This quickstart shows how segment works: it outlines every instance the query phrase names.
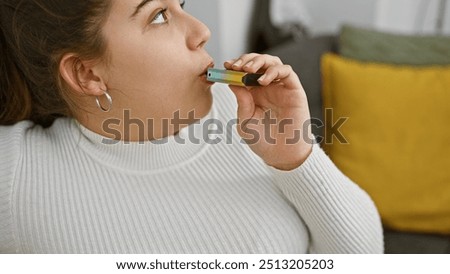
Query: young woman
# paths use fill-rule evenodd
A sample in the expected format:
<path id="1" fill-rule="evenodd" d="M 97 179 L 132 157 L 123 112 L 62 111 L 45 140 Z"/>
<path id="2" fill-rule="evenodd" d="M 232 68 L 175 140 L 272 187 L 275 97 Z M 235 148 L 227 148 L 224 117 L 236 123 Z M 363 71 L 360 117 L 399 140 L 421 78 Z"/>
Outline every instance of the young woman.
<path id="1" fill-rule="evenodd" d="M 0 111 L 0 252 L 7 253 L 368 253 L 383 253 L 382 227 L 376 208 L 368 195 L 341 173 L 319 147 L 311 142 L 313 138 L 309 130 L 302 130 L 310 118 L 305 93 L 296 74 L 278 58 L 266 55 L 246 54 L 225 64 L 225 68 L 240 71 L 265 73 L 256 89 L 212 84 L 205 79 L 206 69 L 214 65 L 204 47 L 210 36 L 208 28 L 184 11 L 179 0 L 60 0 L 1 0 Z"/>

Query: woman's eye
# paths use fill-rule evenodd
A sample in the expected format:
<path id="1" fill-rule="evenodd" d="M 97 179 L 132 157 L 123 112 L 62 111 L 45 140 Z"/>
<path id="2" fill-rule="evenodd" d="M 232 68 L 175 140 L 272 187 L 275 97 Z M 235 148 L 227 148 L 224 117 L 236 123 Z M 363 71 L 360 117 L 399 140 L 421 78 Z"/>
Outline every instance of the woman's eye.
<path id="1" fill-rule="evenodd" d="M 167 23 L 168 19 L 167 12 L 167 8 L 166 8 L 157 13 L 156 15 L 150 23 L 153 24 L 162 24 Z M 183 0 L 179 0 L 180 5 L 182 9 L 184 9 L 185 3 L 187 1 Z"/>
<path id="2" fill-rule="evenodd" d="M 167 9 L 164 9 L 159 12 L 158 12 L 151 22 L 151 24 L 162 24 L 166 23 L 168 18 L 167 15 Z"/>

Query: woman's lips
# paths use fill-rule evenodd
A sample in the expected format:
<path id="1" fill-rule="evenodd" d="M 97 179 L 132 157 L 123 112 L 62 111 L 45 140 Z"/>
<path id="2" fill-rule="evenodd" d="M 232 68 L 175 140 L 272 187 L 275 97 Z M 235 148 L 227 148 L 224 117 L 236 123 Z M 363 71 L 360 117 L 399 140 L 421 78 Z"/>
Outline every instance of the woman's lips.
<path id="1" fill-rule="evenodd" d="M 199 77 L 201 80 L 203 82 L 209 85 L 213 85 L 214 83 L 207 80 L 207 73 L 209 68 L 213 68 L 214 67 L 214 63 L 212 62 L 209 64 L 208 64 L 201 74 L 200 73 Z"/>
<path id="2" fill-rule="evenodd" d="M 214 63 L 212 62 L 209 64 L 208 65 L 200 75 L 200 76 L 204 76 L 206 77 L 207 72 L 209 68 L 213 68 L 214 67 Z"/>
<path id="3" fill-rule="evenodd" d="M 213 85 L 214 83 L 215 82 L 211 82 L 207 80 L 207 76 L 206 73 L 204 74 L 199 77 L 201 80 L 203 82 L 209 85 Z"/>

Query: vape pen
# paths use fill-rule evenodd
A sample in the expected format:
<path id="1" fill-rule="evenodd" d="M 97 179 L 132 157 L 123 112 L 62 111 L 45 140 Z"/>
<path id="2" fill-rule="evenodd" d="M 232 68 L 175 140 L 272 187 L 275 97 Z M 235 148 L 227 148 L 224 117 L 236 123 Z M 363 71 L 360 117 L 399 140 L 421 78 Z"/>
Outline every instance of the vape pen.
<path id="1" fill-rule="evenodd" d="M 243 86 L 260 86 L 258 79 L 264 74 L 255 74 L 243 72 L 234 71 L 230 70 L 212 69 L 208 69 L 207 74 L 207 80 L 211 82 L 218 82 L 232 85 Z"/>

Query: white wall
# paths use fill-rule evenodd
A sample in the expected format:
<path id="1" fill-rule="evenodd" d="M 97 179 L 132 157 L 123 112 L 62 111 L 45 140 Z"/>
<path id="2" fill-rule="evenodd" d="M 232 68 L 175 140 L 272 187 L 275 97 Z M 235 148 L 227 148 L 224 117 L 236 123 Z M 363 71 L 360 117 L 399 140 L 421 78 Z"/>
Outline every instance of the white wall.
<path id="1" fill-rule="evenodd" d="M 253 10 L 254 0 L 188 0 L 186 3 L 186 10 L 203 22 L 209 27 L 213 35 L 206 48 L 215 60 L 217 66 L 221 66 L 226 60 L 238 57 L 242 54 L 246 52 L 247 42 L 247 36 L 249 29 L 249 24 Z"/>
<path id="2" fill-rule="evenodd" d="M 439 0 L 296 0 L 302 1 L 309 15 L 310 29 L 313 35 L 318 35 L 326 33 L 337 33 L 342 23 L 350 23 L 362 26 L 371 27 L 393 32 L 430 34 L 435 32 L 435 24 Z M 225 60 L 237 57 L 246 51 L 249 24 L 253 10 L 253 5 L 258 3 L 258 0 L 187 0 L 186 10 L 207 24 L 213 33 L 207 48 L 216 61 L 216 66 L 221 66 Z M 444 34 L 450 34 L 450 0 L 447 6 Z"/>
<path id="3" fill-rule="evenodd" d="M 436 34 L 436 23 L 440 0 L 378 0 L 377 13 L 375 20 L 375 25 L 378 29 L 401 33 L 412 34 Z M 446 17 L 444 23 L 443 34 L 450 34 L 450 1 L 448 1 L 446 8 Z"/>
<path id="4" fill-rule="evenodd" d="M 223 62 L 230 59 L 238 57 L 245 52 L 248 44 L 249 23 L 253 13 L 254 2 L 258 0 L 219 0 L 220 20 L 221 41 L 222 49 L 221 62 L 216 64 L 222 65 Z"/>
<path id="5" fill-rule="evenodd" d="M 222 47 L 220 42 L 223 38 L 220 31 L 221 27 L 220 24 L 222 23 L 217 19 L 220 17 L 219 10 L 218 1 L 214 0 L 187 0 L 186 2 L 185 9 L 186 11 L 207 25 L 210 29 L 212 34 L 210 40 L 206 46 L 206 48 L 213 58 L 216 59 L 221 58 L 222 52 Z"/>
<path id="6" fill-rule="evenodd" d="M 371 26 L 375 17 L 377 0 L 297 0 L 299 1 L 303 1 L 306 9 L 308 10 L 310 19 L 309 28 L 312 34 L 317 35 L 331 33 L 337 33 L 343 23 L 354 24 L 364 26 Z"/>
<path id="7" fill-rule="evenodd" d="M 436 23 L 439 7 L 440 0 L 272 0 L 273 3 L 277 3 L 284 4 L 288 1 L 297 1 L 303 3 L 303 8 L 307 10 L 308 26 L 312 34 L 317 35 L 328 33 L 337 33 L 343 23 L 349 23 L 354 25 L 371 27 L 392 32 L 405 33 L 436 34 Z M 444 34 L 450 34 L 450 0 L 446 7 L 446 19 L 444 23 Z M 297 13 L 301 15 L 302 11 Z"/>

